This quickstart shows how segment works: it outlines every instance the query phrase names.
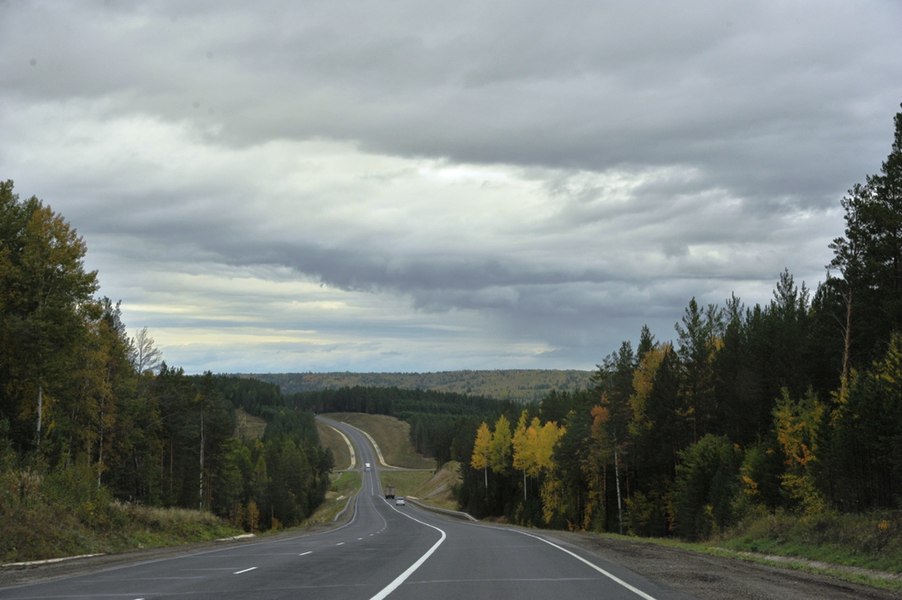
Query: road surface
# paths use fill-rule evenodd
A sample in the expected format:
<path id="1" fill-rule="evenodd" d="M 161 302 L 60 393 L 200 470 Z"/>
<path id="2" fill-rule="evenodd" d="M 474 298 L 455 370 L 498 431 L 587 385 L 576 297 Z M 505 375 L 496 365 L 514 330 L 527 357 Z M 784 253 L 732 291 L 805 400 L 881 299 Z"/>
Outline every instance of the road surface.
<path id="1" fill-rule="evenodd" d="M 541 534 L 457 520 L 425 511 L 411 504 L 399 508 L 383 498 L 373 447 L 358 430 L 329 420 L 346 434 L 356 448 L 358 469 L 366 462 L 373 464 L 372 471 L 363 472 L 364 486 L 349 508 L 353 515 L 346 524 L 325 532 L 231 544 L 219 548 L 121 566 L 61 579 L 0 588 L 0 599 L 102 598 L 135 600 L 161 598 L 224 599 L 381 599 L 534 599 L 603 598 L 607 600 L 688 600 L 691 596 L 663 588 L 623 567 L 605 562 L 595 556 Z"/>

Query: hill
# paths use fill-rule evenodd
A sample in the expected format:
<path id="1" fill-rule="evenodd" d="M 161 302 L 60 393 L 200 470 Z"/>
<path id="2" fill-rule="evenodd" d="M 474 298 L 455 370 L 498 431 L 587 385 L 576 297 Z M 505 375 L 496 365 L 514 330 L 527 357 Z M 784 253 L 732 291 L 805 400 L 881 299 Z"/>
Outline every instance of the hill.
<path id="1" fill-rule="evenodd" d="M 245 375 L 270 383 L 279 385 L 283 394 L 334 389 L 345 387 L 395 387 L 403 389 L 419 389 L 481 396 L 523 402 L 532 402 L 540 400 L 551 390 L 566 391 L 582 390 L 589 386 L 591 371 L 573 370 L 463 370 L 425 373 L 363 373 L 343 372 L 321 373 L 274 373 Z"/>

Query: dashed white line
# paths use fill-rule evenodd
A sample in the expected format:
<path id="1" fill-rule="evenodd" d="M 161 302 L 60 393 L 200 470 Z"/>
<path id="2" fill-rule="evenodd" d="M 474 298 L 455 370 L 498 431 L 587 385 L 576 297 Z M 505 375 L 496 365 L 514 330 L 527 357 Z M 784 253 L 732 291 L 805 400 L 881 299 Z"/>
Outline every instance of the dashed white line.
<path id="1" fill-rule="evenodd" d="M 335 545 L 338 546 L 340 546 L 345 544 L 345 542 L 339 542 Z"/>
<path id="2" fill-rule="evenodd" d="M 303 556 L 307 555 L 312 554 L 313 551 L 307 551 L 302 553 L 301 553 L 297 556 Z"/>
<path id="3" fill-rule="evenodd" d="M 232 574 L 237 575 L 238 575 L 246 573 L 257 569 L 257 567 L 251 567 L 246 569 L 237 571 Z"/>

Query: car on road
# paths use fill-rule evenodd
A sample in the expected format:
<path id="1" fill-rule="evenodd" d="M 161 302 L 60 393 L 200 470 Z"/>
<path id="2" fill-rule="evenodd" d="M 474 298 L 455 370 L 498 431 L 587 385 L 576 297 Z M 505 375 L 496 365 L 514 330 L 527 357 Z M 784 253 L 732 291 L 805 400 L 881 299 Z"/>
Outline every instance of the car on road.
<path id="1" fill-rule="evenodd" d="M 406 502 L 404 497 L 396 497 L 395 500 L 395 505 L 398 506 L 402 506 L 406 505 Z"/>
<path id="2" fill-rule="evenodd" d="M 366 462 L 365 465 L 365 469 L 366 471 L 370 471 L 371 469 L 371 464 L 370 462 Z"/>

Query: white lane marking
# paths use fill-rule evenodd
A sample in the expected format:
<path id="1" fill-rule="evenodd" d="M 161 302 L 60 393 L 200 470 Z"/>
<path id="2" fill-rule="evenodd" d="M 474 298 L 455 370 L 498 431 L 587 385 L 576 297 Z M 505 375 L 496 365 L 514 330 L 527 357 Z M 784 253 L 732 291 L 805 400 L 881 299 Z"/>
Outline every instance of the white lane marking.
<path id="1" fill-rule="evenodd" d="M 336 543 L 336 546 L 340 546 L 345 544 L 345 542 L 340 542 Z"/>
<path id="2" fill-rule="evenodd" d="M 246 569 L 234 572 L 233 575 L 238 575 L 246 573 L 257 569 L 257 567 L 251 567 Z"/>
<path id="3" fill-rule="evenodd" d="M 383 600 L 398 587 L 429 558 L 444 541 L 447 537 L 445 532 L 439 528 L 424 522 L 398 510 L 389 505 L 390 508 L 409 519 L 438 531 L 441 535 L 440 539 L 430 548 L 416 561 L 387 586 L 376 595 L 372 596 L 370 600 Z"/>
<path id="4" fill-rule="evenodd" d="M 618 584 L 646 600 L 657 600 L 651 596 L 598 566 L 573 552 L 562 547 L 554 543 L 536 535 L 511 528 L 511 531 L 536 539 L 549 545 L 577 559 L 596 571 L 607 577 Z"/>
<path id="5" fill-rule="evenodd" d="M 307 551 L 303 553 L 301 553 L 297 556 L 303 556 L 307 555 L 312 554 L 313 551 Z"/>
<path id="6" fill-rule="evenodd" d="M 358 536 L 357 541 L 361 541 L 365 538 L 361 537 L 359 537 Z"/>

